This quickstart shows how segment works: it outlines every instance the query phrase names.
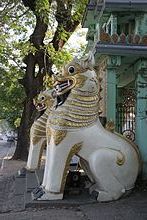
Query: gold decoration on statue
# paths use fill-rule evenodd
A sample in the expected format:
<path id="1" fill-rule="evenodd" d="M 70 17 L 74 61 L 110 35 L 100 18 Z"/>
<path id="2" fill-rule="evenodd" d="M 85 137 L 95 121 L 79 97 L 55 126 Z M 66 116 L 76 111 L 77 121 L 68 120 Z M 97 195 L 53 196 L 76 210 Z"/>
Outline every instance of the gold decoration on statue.
<path id="1" fill-rule="evenodd" d="M 116 161 L 117 165 L 122 166 L 124 164 L 125 160 L 125 156 L 120 150 L 119 152 L 121 156 L 122 157 L 118 156 L 117 155 L 117 160 Z"/>
<path id="2" fill-rule="evenodd" d="M 113 121 L 111 120 L 107 122 L 105 127 L 108 131 L 113 132 L 115 131 L 115 125 Z"/>
<path id="3" fill-rule="evenodd" d="M 82 88 L 84 86 L 85 82 L 88 78 L 86 76 L 77 74 L 76 76 L 75 74 L 76 83 L 75 88 Z"/>
<path id="4" fill-rule="evenodd" d="M 67 175 L 69 170 L 70 164 L 70 162 L 73 156 L 79 152 L 81 150 L 83 142 L 82 142 L 75 144 L 71 149 L 68 155 L 65 166 L 63 175 L 62 179 L 61 188 L 60 192 L 63 193 L 65 184 L 66 182 Z"/>
<path id="5" fill-rule="evenodd" d="M 67 131 L 65 130 L 52 130 L 51 133 L 53 137 L 55 145 L 59 145 L 64 138 L 66 137 Z"/>

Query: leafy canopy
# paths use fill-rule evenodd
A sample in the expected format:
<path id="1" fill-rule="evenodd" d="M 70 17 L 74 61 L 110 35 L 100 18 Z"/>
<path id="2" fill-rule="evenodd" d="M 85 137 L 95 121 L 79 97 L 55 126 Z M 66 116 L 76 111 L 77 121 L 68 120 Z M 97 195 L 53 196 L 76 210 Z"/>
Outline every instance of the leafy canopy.
<path id="1" fill-rule="evenodd" d="M 24 6 L 21 0 L 1 0 L 0 12 L 0 102 L 1 108 L 0 115 L 0 119 L 5 119 L 10 122 L 12 126 L 15 126 L 19 120 L 22 114 L 23 102 L 26 96 L 23 88 L 19 82 L 19 80 L 23 78 L 25 73 L 26 67 L 23 61 L 24 57 L 29 53 L 35 54 L 37 50 L 32 43 L 30 43 L 29 39 L 34 30 L 36 21 L 36 16 L 40 16 L 48 26 L 48 29 L 44 41 L 44 47 L 49 57 L 55 65 L 59 68 L 66 62 L 72 58 L 71 51 L 65 47 L 63 47 L 64 43 L 68 40 L 74 30 L 69 30 L 62 20 L 60 25 L 61 18 L 65 16 L 65 12 L 60 10 L 63 3 L 66 9 L 72 8 L 67 15 L 65 19 L 70 19 L 71 23 L 78 22 L 75 26 L 79 23 L 82 17 L 83 13 L 87 0 L 73 0 L 62 0 L 55 1 L 45 0 L 37 0 L 31 2 L 35 2 L 35 12 L 29 8 Z M 57 37 L 56 39 L 61 46 L 61 48 L 56 49 L 54 43 L 54 38 L 57 33 Z"/>

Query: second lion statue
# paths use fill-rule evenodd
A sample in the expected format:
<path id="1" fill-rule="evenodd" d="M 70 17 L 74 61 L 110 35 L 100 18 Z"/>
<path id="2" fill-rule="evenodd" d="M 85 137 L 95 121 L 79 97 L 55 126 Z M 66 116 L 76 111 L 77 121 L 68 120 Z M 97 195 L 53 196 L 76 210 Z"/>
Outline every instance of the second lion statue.
<path id="1" fill-rule="evenodd" d="M 97 201 L 110 201 L 118 199 L 129 190 L 133 189 L 140 167 L 140 155 L 136 146 L 117 134 L 109 131 L 102 126 L 99 120 L 98 109 L 99 98 L 98 95 L 98 82 L 96 73 L 93 68 L 94 64 L 94 58 L 90 52 L 89 55 L 82 59 L 75 59 L 65 67 L 63 73 L 62 73 L 54 78 L 54 86 L 56 93 L 58 103 L 56 108 L 52 108 L 47 120 L 46 136 L 47 138 L 47 148 L 45 170 L 42 186 L 43 192 L 37 200 L 52 200 L 63 199 L 64 187 L 71 158 L 75 154 L 79 156 L 82 168 L 84 169 L 91 181 L 92 185 L 89 190 L 90 192 L 95 191 L 97 192 Z"/>

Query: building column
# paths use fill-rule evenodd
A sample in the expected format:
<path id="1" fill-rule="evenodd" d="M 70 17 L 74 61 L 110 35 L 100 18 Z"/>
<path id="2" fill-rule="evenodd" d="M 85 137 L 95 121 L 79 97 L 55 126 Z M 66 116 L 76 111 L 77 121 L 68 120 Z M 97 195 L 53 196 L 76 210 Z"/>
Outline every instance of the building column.
<path id="1" fill-rule="evenodd" d="M 136 86 L 137 88 L 137 94 L 136 113 L 136 143 L 138 146 L 142 157 L 143 163 L 143 179 L 147 179 L 147 60 L 143 59 L 139 61 L 138 61 L 135 67 L 135 68 L 137 72 Z"/>
<path id="2" fill-rule="evenodd" d="M 106 113 L 107 121 L 113 121 L 115 125 L 116 119 L 116 102 L 117 84 L 116 77 L 117 71 L 117 67 L 120 66 L 121 61 L 121 57 L 117 56 L 109 56 L 107 64 L 107 81 L 106 85 L 107 89 L 106 108 Z"/>
<path id="3" fill-rule="evenodd" d="M 118 33 L 117 32 L 117 16 L 112 14 L 111 17 L 111 35 Z"/>
<path id="4" fill-rule="evenodd" d="M 135 34 L 138 34 L 142 36 L 146 34 L 146 30 L 147 18 L 147 14 L 138 14 L 137 16 L 136 14 L 135 21 L 136 25 L 135 26 Z"/>

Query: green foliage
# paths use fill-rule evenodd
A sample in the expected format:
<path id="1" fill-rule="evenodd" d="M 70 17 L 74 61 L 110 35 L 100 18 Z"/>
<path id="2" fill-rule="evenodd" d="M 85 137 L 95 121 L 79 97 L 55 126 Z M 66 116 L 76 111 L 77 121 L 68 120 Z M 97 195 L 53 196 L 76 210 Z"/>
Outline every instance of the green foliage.
<path id="1" fill-rule="evenodd" d="M 58 39 L 65 41 L 65 42 L 69 39 L 70 33 L 65 30 L 63 26 L 63 25 L 57 30 L 59 31 L 59 35 Z"/>
<path id="2" fill-rule="evenodd" d="M 59 69 L 66 63 L 72 59 L 72 51 L 65 47 L 56 51 L 53 46 L 51 42 L 54 36 L 57 29 L 57 23 L 55 19 L 56 8 L 56 4 L 50 5 L 50 0 L 35 0 L 35 13 L 28 9 L 30 8 L 25 8 L 20 0 L 1 0 L 0 28 L 0 104 L 1 108 L 0 115 L 0 119 L 5 119 L 10 122 L 12 126 L 18 126 L 21 117 L 23 106 L 23 101 L 25 98 L 25 94 L 23 89 L 17 80 L 24 77 L 25 73 L 24 67 L 26 67 L 23 62 L 23 58 L 30 52 L 34 54 L 36 53 L 37 49 L 29 42 L 29 38 L 33 31 L 36 24 L 36 20 L 35 16 L 42 18 L 43 22 L 49 25 L 48 31 L 49 35 L 44 42 L 46 51 L 48 52 L 49 58 L 56 66 Z M 87 0 L 77 0 L 71 1 L 73 6 L 72 13 L 72 22 L 81 20 L 85 5 L 87 2 Z M 58 28 L 58 38 L 57 40 L 66 42 L 69 38 L 71 33 L 70 33 L 64 29 L 64 25 L 60 25 Z M 51 87 L 51 79 L 46 75 L 44 82 L 47 86 Z M 69 1 L 65 0 L 64 3 L 68 5 Z"/>
<path id="3" fill-rule="evenodd" d="M 14 122 L 15 127 L 18 128 L 20 126 L 21 118 L 17 118 Z"/>
<path id="4" fill-rule="evenodd" d="M 41 17 L 42 18 L 44 23 L 48 24 L 49 20 L 49 14 L 50 10 L 48 9 L 50 9 L 49 0 L 36 0 L 36 4 L 35 11 L 36 15 Z"/>
<path id="5" fill-rule="evenodd" d="M 0 77 L 0 102 L 1 108 L 0 115 L 0 119 L 5 119 L 9 122 L 12 127 L 14 127 L 14 121 L 19 117 L 20 117 L 22 110 L 22 106 L 24 98 L 24 93 L 22 88 L 17 81 L 17 76 L 19 76 L 20 75 L 17 69 L 12 66 L 12 68 L 7 71 L 0 69 L 1 74 Z"/>
<path id="6" fill-rule="evenodd" d="M 88 3 L 88 0 L 82 0 L 78 1 L 80 0 L 75 0 L 74 7 L 73 8 L 73 12 L 72 19 L 75 21 L 81 21 L 81 19 L 82 19 L 86 4 Z"/>
<path id="7" fill-rule="evenodd" d="M 11 1 L 7 0 L 6 1 L 2 0 L 1 4 L 0 26 L 1 24 L 0 32 L 0 104 L 1 108 L 0 115 L 0 119 L 5 119 L 9 122 L 12 127 L 15 127 L 14 122 L 16 119 L 21 117 L 23 106 L 23 101 L 25 97 L 24 91 L 21 85 L 19 84 L 18 79 L 22 78 L 24 74 L 24 70 L 23 69 L 24 65 L 22 60 L 23 60 L 25 54 L 28 54 L 28 51 L 34 51 L 34 49 L 27 41 L 27 36 L 28 30 L 32 28 L 33 26 L 34 17 L 32 15 L 29 11 L 26 11 L 26 9 L 20 1 L 16 0 Z M 25 21 L 24 19 L 23 14 L 27 15 Z M 25 43 L 22 42 L 25 38 Z M 29 21 L 31 16 L 31 22 Z"/>
<path id="8" fill-rule="evenodd" d="M 47 46 L 47 50 L 50 55 L 51 58 L 53 62 L 57 68 L 58 69 L 60 69 L 64 64 L 72 59 L 72 54 L 70 52 L 72 51 L 67 50 L 64 48 L 61 49 L 63 50 L 56 51 L 53 46 L 54 45 L 50 44 Z"/>

